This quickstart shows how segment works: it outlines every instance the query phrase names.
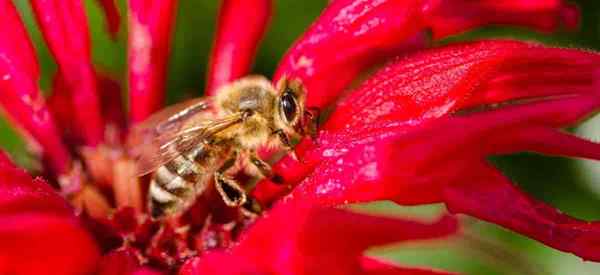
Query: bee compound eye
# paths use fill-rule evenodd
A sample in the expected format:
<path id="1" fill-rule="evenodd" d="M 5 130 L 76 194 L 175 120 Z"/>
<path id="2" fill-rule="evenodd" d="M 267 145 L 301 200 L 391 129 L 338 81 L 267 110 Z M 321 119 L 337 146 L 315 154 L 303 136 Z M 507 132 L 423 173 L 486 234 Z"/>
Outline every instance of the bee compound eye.
<path id="1" fill-rule="evenodd" d="M 298 109 L 295 96 L 291 93 L 287 92 L 285 92 L 281 98 L 281 101 L 280 105 L 281 111 L 285 118 L 287 122 L 291 122 L 294 121 L 297 115 L 297 109 Z"/>

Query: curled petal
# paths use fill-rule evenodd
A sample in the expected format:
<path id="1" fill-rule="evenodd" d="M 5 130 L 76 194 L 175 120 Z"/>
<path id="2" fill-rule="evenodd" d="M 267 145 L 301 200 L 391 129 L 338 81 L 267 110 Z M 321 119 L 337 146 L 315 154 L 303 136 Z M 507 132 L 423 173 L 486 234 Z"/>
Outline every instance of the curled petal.
<path id="1" fill-rule="evenodd" d="M 129 11 L 128 18 L 129 23 L 128 52 L 128 72 L 130 107 L 130 120 L 135 123 L 141 121 L 160 108 L 164 99 L 166 71 L 170 49 L 171 34 L 174 23 L 177 0 L 128 0 L 128 7 Z"/>
<path id="2" fill-rule="evenodd" d="M 115 0 L 96 0 L 101 7 L 104 13 L 105 19 L 106 17 L 106 22 L 107 28 L 113 39 L 115 39 L 119 31 L 121 22 L 121 18 Z"/>
<path id="3" fill-rule="evenodd" d="M 319 18 L 285 55 L 276 73 L 275 80 L 285 75 L 302 80 L 308 91 L 307 105 L 314 107 L 324 107 L 333 101 L 348 84 L 364 69 L 389 57 L 413 48 L 420 48 L 424 46 L 426 38 L 425 31 L 432 30 L 434 39 L 468 30 L 474 27 L 496 23 L 504 23 L 537 27 L 546 30 L 566 19 L 572 24 L 579 19 L 571 6 L 567 8 L 561 0 L 545 0 L 525 2 L 520 0 L 499 1 L 476 1 L 454 0 L 450 1 L 428 0 L 419 0 L 401 1 L 395 0 L 373 1 L 339 0 L 331 3 Z"/>
<path id="4" fill-rule="evenodd" d="M 61 173 L 66 172 L 69 166 L 70 158 L 67 150 L 60 140 L 60 135 L 56 127 L 55 122 L 49 112 L 45 102 L 40 93 L 37 83 L 39 79 L 39 70 L 34 51 L 25 29 L 11 1 L 7 0 L 1 0 L 0 7 L 3 15 L 0 19 L 0 25 L 4 38 L 0 40 L 0 91 L 3 95 L 0 99 L 0 103 L 3 108 L 14 121 L 31 135 L 36 142 L 40 144 L 47 159 L 54 172 Z"/>
<path id="5" fill-rule="evenodd" d="M 448 216 L 432 224 L 428 224 L 392 218 L 370 216 L 337 209 L 314 207 L 283 203 L 275 207 L 268 216 L 258 222 L 243 235 L 239 245 L 229 252 L 217 253 L 192 261 L 184 266 L 181 274 L 210 274 L 211 270 L 217 270 L 225 263 L 235 259 L 248 264 L 227 268 L 226 274 L 246 274 L 250 272 L 270 274 L 290 274 L 290 271 L 296 274 L 376 274 L 363 269 L 361 265 L 362 254 L 368 247 L 402 241 L 437 238 L 446 236 L 457 231 L 457 221 Z M 274 233 L 273 228 L 278 228 Z"/>
<path id="6" fill-rule="evenodd" d="M 49 0 L 30 0 L 39 25 L 46 41 L 59 66 L 60 73 L 64 76 L 67 88 L 71 91 L 72 103 L 79 108 L 72 114 L 84 138 L 86 144 L 94 146 L 101 142 L 104 136 L 104 123 L 101 113 L 101 107 L 96 85 L 97 81 L 91 60 L 90 40 L 87 20 L 83 4 L 80 0 L 71 1 Z"/>
<path id="7" fill-rule="evenodd" d="M 268 24 L 271 14 L 271 0 L 240 0 L 238 1 L 222 1 L 218 18 L 217 29 L 208 70 L 207 81 L 207 85 L 205 95 L 213 95 L 219 87 L 247 74 L 254 58 L 259 41 L 261 40 Z"/>
<path id="8" fill-rule="evenodd" d="M 453 184 L 444 189 L 444 200 L 449 209 L 454 212 L 467 214 L 508 228 L 542 242 L 547 245 L 566 252 L 570 252 L 587 260 L 600 261 L 600 222 L 588 222 L 576 219 L 562 213 L 556 209 L 534 199 L 523 193 L 511 184 L 509 180 L 490 167 L 484 164 L 477 166 L 470 163 L 468 168 L 470 172 L 468 178 L 460 178 Z"/>

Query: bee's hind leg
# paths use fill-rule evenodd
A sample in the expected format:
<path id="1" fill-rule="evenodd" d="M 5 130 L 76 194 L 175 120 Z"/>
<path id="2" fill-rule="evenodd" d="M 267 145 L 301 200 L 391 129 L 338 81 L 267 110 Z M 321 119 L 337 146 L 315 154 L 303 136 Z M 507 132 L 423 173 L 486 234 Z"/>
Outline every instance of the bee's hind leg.
<path id="1" fill-rule="evenodd" d="M 226 205 L 232 207 L 237 207 L 242 205 L 246 202 L 247 198 L 245 190 L 240 186 L 238 182 L 226 176 L 225 172 L 234 166 L 237 159 L 237 152 L 232 157 L 227 160 L 214 174 L 215 184 L 217 190 L 223 199 Z"/>
<path id="2" fill-rule="evenodd" d="M 241 185 L 236 181 L 226 176 L 225 172 L 234 166 L 237 159 L 237 153 L 232 158 L 228 159 L 218 171 L 214 174 L 216 188 L 226 205 L 230 207 L 240 207 L 246 215 L 257 215 L 262 211 L 259 203 L 254 198 L 250 197 Z"/>

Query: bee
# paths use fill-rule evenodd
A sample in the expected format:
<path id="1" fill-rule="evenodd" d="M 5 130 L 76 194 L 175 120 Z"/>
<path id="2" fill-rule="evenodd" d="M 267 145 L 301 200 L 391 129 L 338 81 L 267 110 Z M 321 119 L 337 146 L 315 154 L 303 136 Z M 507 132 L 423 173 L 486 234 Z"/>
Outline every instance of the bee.
<path id="1" fill-rule="evenodd" d="M 299 81 L 282 78 L 274 88 L 269 80 L 261 76 L 247 76 L 220 89 L 216 96 L 194 99 L 168 107 L 153 115 L 133 129 L 128 141 L 130 152 L 135 161 L 137 175 L 141 176 L 152 173 L 148 196 L 148 208 L 152 217 L 157 219 L 179 215 L 191 206 L 197 197 L 212 183 L 226 205 L 230 207 L 239 207 L 254 213 L 260 212 L 260 206 L 248 195 L 244 189 L 232 176 L 241 167 L 249 165 L 256 167 L 260 177 L 272 177 L 273 173 L 269 164 L 259 157 L 256 150 L 262 145 L 291 150 L 290 140 L 301 138 L 316 131 L 314 123 L 315 112 L 306 110 L 304 105 L 306 93 Z"/>

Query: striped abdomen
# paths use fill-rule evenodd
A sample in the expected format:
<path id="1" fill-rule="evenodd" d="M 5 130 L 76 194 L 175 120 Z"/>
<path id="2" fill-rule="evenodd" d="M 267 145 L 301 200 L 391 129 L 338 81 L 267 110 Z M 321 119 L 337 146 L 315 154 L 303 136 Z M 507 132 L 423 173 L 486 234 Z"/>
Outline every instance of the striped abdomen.
<path id="1" fill-rule="evenodd" d="M 180 155 L 168 163 L 160 167 L 155 171 L 149 187 L 149 194 L 148 199 L 150 212 L 153 218 L 159 218 L 165 216 L 178 214 L 185 210 L 194 203 L 196 196 L 204 191 L 212 179 L 215 171 L 218 169 L 220 159 L 225 159 L 223 148 L 212 146 L 210 148 L 206 145 L 200 144 L 190 151 Z"/>

